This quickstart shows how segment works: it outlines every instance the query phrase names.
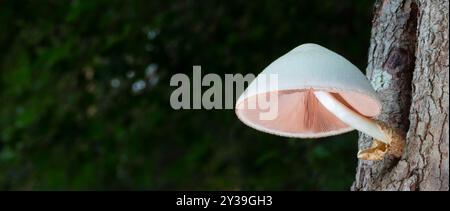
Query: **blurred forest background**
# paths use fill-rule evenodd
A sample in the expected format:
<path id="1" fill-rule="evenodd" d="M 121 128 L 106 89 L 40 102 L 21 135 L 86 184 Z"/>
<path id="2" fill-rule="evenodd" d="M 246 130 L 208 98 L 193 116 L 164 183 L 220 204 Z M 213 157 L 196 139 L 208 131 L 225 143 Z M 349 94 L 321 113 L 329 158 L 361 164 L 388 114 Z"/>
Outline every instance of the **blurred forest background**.
<path id="1" fill-rule="evenodd" d="M 348 190 L 354 178 L 357 159 L 357 133 L 353 132 L 343 135 L 314 141 L 279 137 L 259 132 L 246 126 L 237 119 L 233 110 L 173 110 L 168 101 L 174 87 L 169 87 L 169 79 L 173 74 L 181 72 L 191 74 L 193 65 L 202 65 L 202 74 L 211 73 L 258 73 L 275 59 L 300 44 L 310 42 L 318 43 L 342 54 L 361 69 L 365 70 L 371 27 L 372 1 L 303 0 L 216 1 L 98 0 L 64 0 L 30 1 L 2 0 L 0 7 L 0 190 L 255 190 Z"/>

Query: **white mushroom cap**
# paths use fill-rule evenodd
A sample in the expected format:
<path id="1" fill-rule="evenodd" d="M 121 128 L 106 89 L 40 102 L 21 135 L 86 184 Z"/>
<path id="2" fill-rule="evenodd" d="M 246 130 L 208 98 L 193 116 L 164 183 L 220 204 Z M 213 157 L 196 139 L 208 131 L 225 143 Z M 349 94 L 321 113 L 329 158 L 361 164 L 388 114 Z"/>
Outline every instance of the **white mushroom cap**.
<path id="1" fill-rule="evenodd" d="M 314 90 L 326 91 L 345 105 L 361 115 L 369 118 L 377 116 L 381 111 L 381 104 L 373 88 L 367 79 L 358 68 L 343 57 L 317 44 L 304 44 L 295 48 L 272 63 L 262 71 L 239 98 L 236 103 L 236 113 L 239 119 L 249 126 L 262 131 L 278 135 L 291 137 L 310 138 L 329 136 L 344 133 L 354 129 L 344 123 L 319 103 L 313 93 Z M 261 114 L 268 111 L 257 103 L 256 108 L 249 106 L 252 102 L 257 102 L 261 97 L 268 100 L 269 105 L 277 105 L 277 114 L 275 118 L 269 119 L 261 119 Z M 278 78 L 277 83 L 269 79 L 274 73 Z M 270 98 L 269 94 L 275 94 L 276 97 Z"/>

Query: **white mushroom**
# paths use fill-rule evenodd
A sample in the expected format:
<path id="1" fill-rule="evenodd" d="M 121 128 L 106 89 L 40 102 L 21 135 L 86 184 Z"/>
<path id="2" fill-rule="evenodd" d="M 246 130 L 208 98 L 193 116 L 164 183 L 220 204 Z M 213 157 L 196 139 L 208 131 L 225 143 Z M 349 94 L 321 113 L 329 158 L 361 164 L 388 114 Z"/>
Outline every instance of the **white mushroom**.
<path id="1" fill-rule="evenodd" d="M 375 138 L 371 148 L 358 152 L 358 158 L 369 160 L 381 160 L 386 153 L 391 154 L 396 157 L 400 157 L 404 143 L 404 136 L 398 131 L 389 127 L 383 123 L 372 119 L 381 113 L 381 103 L 371 85 L 367 79 L 358 68 L 343 57 L 317 44 L 304 44 L 292 50 L 276 60 L 263 70 L 239 98 L 236 103 L 236 113 L 239 119 L 248 125 L 261 131 L 282 136 L 304 138 L 316 138 L 340 134 L 356 129 Z M 277 106 L 277 115 L 271 119 L 262 119 L 261 114 L 265 109 L 260 107 L 261 99 L 268 100 L 268 105 Z M 271 75 L 277 75 L 277 84 L 266 79 Z M 250 106 L 256 101 L 256 106 Z"/>

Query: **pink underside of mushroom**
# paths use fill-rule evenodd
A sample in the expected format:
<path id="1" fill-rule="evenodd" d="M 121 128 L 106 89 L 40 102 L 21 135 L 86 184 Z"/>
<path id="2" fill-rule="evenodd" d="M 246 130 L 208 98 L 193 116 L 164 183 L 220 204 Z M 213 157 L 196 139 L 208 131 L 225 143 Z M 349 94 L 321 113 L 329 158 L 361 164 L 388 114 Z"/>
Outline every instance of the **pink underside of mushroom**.
<path id="1" fill-rule="evenodd" d="M 258 130 L 277 135 L 292 137 L 307 138 L 313 138 L 329 136 L 344 133 L 353 130 L 353 128 L 344 123 L 336 117 L 323 106 L 321 104 L 314 95 L 314 89 L 299 89 L 295 90 L 282 90 L 270 93 L 265 93 L 252 96 L 247 98 L 236 105 L 236 113 L 240 120 Z M 360 93 L 348 91 L 332 91 L 331 89 L 330 93 L 338 100 L 356 112 L 362 115 L 370 118 L 379 114 L 380 108 L 376 101 L 369 97 Z M 258 102 L 260 98 L 266 99 L 270 103 L 278 103 L 277 115 L 274 120 L 262 120 L 260 114 L 268 111 L 264 106 L 260 106 Z"/>

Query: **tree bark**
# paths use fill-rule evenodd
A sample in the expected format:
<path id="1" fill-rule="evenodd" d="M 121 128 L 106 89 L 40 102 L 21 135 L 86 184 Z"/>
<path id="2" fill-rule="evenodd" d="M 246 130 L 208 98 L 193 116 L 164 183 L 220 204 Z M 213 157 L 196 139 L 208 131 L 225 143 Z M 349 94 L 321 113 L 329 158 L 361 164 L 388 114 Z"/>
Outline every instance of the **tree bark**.
<path id="1" fill-rule="evenodd" d="M 375 5 L 368 65 L 366 74 L 382 100 L 383 106 L 383 112 L 378 118 L 393 126 L 402 129 L 406 135 L 406 144 L 401 159 L 396 159 L 388 157 L 381 161 L 367 161 L 359 160 L 354 183 L 350 189 L 355 190 L 449 190 L 449 162 L 448 158 L 449 142 L 449 127 L 448 123 L 449 113 L 449 45 L 448 37 L 449 23 L 449 0 L 377 0 Z M 360 133 L 359 148 L 364 149 L 370 146 L 372 139 Z"/>

